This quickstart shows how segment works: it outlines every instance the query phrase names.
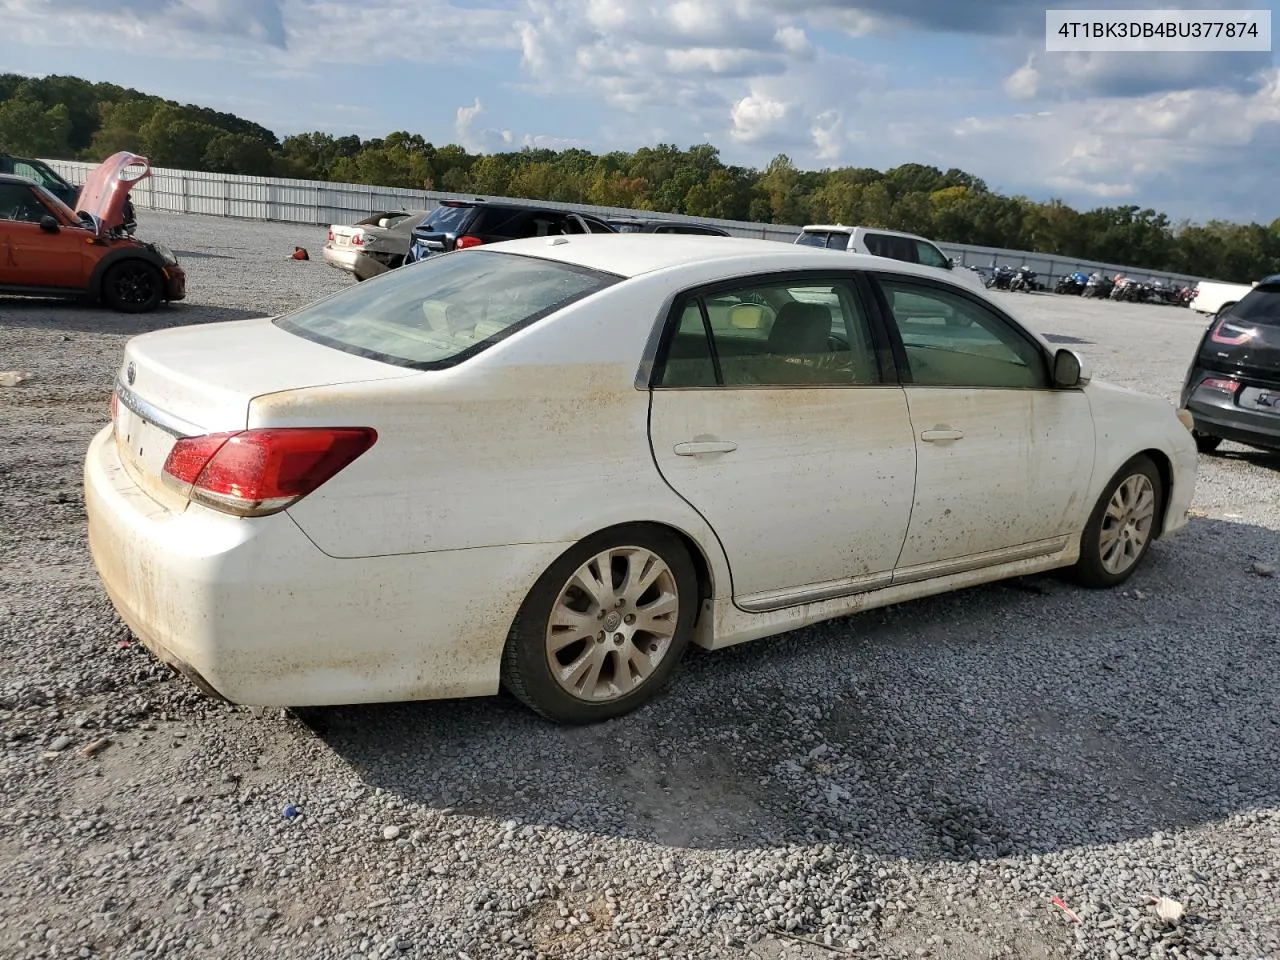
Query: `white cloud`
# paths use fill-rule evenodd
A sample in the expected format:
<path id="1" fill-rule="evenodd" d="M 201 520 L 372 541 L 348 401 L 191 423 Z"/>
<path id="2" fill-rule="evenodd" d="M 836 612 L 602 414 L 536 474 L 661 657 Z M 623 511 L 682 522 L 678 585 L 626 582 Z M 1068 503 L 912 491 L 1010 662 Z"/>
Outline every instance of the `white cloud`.
<path id="1" fill-rule="evenodd" d="M 774 36 L 775 41 L 789 54 L 796 56 L 805 56 L 812 52 L 813 48 L 804 30 L 792 25 L 787 25 L 778 28 Z"/>
<path id="2" fill-rule="evenodd" d="M 787 118 L 790 105 L 763 95 L 753 93 L 735 102 L 730 112 L 730 117 L 732 125 L 731 136 L 740 142 L 751 143 L 768 138 L 775 133 Z"/>
<path id="3" fill-rule="evenodd" d="M 817 116 L 810 131 L 815 150 L 815 157 L 821 161 L 834 161 L 841 158 L 846 140 L 842 114 L 837 110 L 828 110 Z"/>
<path id="4" fill-rule="evenodd" d="M 1003 89 L 1010 98 L 1016 100 L 1026 100 L 1033 99 L 1038 95 L 1040 84 L 1040 75 L 1035 67 L 1033 58 L 1029 58 L 1027 62 L 1003 80 Z"/>

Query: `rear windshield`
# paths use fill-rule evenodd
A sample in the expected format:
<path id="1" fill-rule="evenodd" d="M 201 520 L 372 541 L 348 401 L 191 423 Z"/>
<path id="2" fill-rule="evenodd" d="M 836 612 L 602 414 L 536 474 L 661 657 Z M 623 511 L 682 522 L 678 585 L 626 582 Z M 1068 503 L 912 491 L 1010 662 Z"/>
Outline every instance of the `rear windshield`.
<path id="1" fill-rule="evenodd" d="M 448 205 L 433 210 L 428 216 L 416 229 L 426 232 L 455 233 L 461 229 L 474 209 L 471 205 L 454 206 Z"/>
<path id="2" fill-rule="evenodd" d="M 1280 326 L 1280 285 L 1257 286 L 1247 294 L 1230 310 L 1230 314 L 1235 318 L 1248 323 L 1270 326 Z"/>
<path id="3" fill-rule="evenodd" d="M 803 232 L 795 242 L 799 245 L 803 245 L 815 247 L 826 247 L 827 236 L 825 233 L 807 232 Z"/>
<path id="4" fill-rule="evenodd" d="M 306 338 L 346 352 L 416 369 L 439 369 L 460 362 L 536 320 L 617 282 L 619 277 L 573 265 L 531 257 L 478 250 L 465 250 L 433 257 L 348 288 L 276 320 L 279 327 Z"/>

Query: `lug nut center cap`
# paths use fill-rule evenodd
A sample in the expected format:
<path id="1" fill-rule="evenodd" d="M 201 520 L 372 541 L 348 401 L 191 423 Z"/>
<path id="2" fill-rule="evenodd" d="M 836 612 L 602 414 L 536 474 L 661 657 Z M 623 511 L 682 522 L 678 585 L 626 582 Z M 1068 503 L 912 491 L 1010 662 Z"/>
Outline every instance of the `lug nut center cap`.
<path id="1" fill-rule="evenodd" d="M 605 617 L 604 624 L 605 631 L 614 631 L 622 624 L 622 616 L 615 611 L 610 613 Z"/>

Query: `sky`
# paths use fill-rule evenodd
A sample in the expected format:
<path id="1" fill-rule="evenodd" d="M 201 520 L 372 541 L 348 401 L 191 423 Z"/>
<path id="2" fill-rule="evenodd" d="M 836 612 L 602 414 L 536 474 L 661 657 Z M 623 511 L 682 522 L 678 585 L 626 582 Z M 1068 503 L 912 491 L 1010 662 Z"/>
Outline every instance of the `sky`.
<path id="1" fill-rule="evenodd" d="M 485 152 L 533 146 L 633 150 L 642 145 L 712 143 L 726 162 L 761 167 L 780 152 L 804 169 L 844 166 L 888 167 L 911 162 L 965 169 L 1001 192 L 1064 200 L 1078 207 L 1127 204 L 1156 207 L 1176 218 L 1272 221 L 1280 216 L 1280 62 L 1274 53 L 1046 53 L 1044 0 L 425 0 L 0 0 L 0 72 L 77 75 L 240 114 L 283 135 L 312 130 L 375 137 L 400 129 Z M 1148 3 L 1059 2 L 1053 9 L 1270 8 L 1253 0 Z"/>

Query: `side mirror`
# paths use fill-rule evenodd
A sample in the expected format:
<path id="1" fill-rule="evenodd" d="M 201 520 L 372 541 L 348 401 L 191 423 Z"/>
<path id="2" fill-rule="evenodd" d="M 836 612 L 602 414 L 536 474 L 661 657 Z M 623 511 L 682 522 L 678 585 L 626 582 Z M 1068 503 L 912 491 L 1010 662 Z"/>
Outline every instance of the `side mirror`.
<path id="1" fill-rule="evenodd" d="M 1086 363 L 1081 356 L 1072 350 L 1060 349 L 1055 353 L 1053 368 L 1053 384 L 1056 389 L 1068 389 L 1082 386 L 1089 382 L 1090 376 Z"/>
<path id="2" fill-rule="evenodd" d="M 51 233 L 58 233 L 60 230 L 60 223 L 56 218 L 50 215 L 44 215 L 39 222 L 40 229 L 44 232 Z"/>

